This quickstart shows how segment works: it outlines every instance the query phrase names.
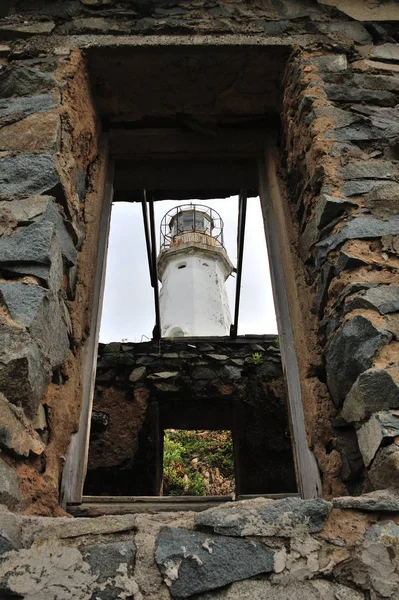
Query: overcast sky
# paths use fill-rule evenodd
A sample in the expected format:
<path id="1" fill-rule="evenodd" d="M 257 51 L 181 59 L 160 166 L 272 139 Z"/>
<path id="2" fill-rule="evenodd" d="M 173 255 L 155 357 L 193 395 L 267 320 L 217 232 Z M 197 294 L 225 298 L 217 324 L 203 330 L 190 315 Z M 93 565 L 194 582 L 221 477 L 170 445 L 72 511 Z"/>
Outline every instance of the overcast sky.
<path id="1" fill-rule="evenodd" d="M 147 338 L 151 338 L 155 320 L 154 311 L 153 291 L 150 285 L 141 207 L 140 203 L 126 203 L 119 202 L 113 204 L 112 213 L 103 308 L 100 336 L 100 342 L 123 341 L 138 342 Z M 265 238 L 259 199 L 250 197 L 248 201 L 238 335 L 253 334 L 277 333 L 277 329 L 270 280 Z M 226 249 L 233 264 L 237 266 L 237 231 L 238 197 L 197 202 L 214 208 L 221 216 L 224 222 L 224 241 Z M 159 251 L 159 228 L 161 220 L 165 213 L 175 206 L 188 202 L 171 201 L 155 202 L 155 212 L 157 243 L 157 251 Z M 235 278 L 230 276 L 226 283 L 232 316 L 234 312 Z"/>

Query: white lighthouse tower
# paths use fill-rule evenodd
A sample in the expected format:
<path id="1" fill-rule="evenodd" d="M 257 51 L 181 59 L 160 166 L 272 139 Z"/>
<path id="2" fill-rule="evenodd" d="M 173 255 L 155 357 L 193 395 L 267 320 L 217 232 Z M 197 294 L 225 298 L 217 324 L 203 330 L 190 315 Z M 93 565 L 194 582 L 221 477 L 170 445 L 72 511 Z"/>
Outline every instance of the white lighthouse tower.
<path id="1" fill-rule="evenodd" d="M 161 337 L 219 336 L 230 335 L 231 317 L 225 285 L 225 281 L 233 271 L 233 266 L 223 246 L 223 222 L 218 213 L 209 207 L 197 204 L 191 204 L 174 208 L 165 215 L 161 223 L 161 247 L 157 263 L 158 275 L 162 285 L 160 297 Z"/>

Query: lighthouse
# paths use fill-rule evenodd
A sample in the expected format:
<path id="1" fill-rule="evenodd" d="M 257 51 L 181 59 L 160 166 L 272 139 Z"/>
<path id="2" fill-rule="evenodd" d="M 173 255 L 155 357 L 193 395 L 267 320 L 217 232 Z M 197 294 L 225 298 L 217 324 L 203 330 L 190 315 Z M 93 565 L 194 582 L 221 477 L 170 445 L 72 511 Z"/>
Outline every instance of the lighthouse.
<path id="1" fill-rule="evenodd" d="M 206 206 L 198 204 L 189 204 L 173 208 L 162 218 L 161 227 L 160 251 L 157 261 L 158 276 L 162 284 L 160 298 L 161 336 L 166 337 L 223 336 L 230 334 L 231 317 L 225 283 L 234 269 L 223 244 L 223 221 L 216 211 Z"/>

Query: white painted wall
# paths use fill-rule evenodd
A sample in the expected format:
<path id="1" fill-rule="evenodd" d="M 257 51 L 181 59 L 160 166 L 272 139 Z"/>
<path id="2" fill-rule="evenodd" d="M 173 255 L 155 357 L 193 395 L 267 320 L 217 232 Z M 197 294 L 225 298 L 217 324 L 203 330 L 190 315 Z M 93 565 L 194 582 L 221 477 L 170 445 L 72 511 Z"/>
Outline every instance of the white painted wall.
<path id="1" fill-rule="evenodd" d="M 218 250 L 206 250 L 192 246 L 185 252 L 174 253 L 172 249 L 162 252 L 162 264 L 161 275 L 162 287 L 160 293 L 161 334 L 164 337 L 173 337 L 181 330 L 184 336 L 222 336 L 230 334 L 231 317 L 225 285 L 225 280 L 229 275 L 231 271 L 227 266 L 226 260 Z"/>

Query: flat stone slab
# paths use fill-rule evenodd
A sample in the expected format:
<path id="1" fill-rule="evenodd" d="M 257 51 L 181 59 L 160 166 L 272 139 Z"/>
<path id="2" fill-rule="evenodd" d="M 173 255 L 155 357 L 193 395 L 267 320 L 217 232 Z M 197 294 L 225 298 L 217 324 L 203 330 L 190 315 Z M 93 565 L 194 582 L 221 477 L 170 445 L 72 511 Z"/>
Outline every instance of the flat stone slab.
<path id="1" fill-rule="evenodd" d="M 295 582 L 284 585 L 277 585 L 265 580 L 253 580 L 234 583 L 227 589 L 198 596 L 195 600 L 364 600 L 365 596 L 361 593 L 341 584 L 332 583 L 324 580 L 317 579 L 309 582 Z"/>
<path id="2" fill-rule="evenodd" d="M 274 558 L 276 551 L 261 543 L 247 540 L 227 538 L 176 528 L 165 528 L 161 530 L 157 540 L 155 559 L 168 586 L 173 597 L 184 598 L 203 592 L 224 586 L 230 583 L 252 577 L 258 574 L 272 572 L 274 567 Z"/>
<path id="3" fill-rule="evenodd" d="M 369 512 L 395 512 L 399 511 L 399 494 L 397 490 L 379 490 L 373 492 L 354 497 L 350 496 L 334 498 L 332 502 L 334 508 L 343 509 L 354 509 Z"/>
<path id="4" fill-rule="evenodd" d="M 316 258 L 317 266 L 321 266 L 326 259 L 329 252 L 334 250 L 346 241 L 350 239 L 371 239 L 381 237 L 386 235 L 395 234 L 399 231 L 399 216 L 393 216 L 384 221 L 369 215 L 359 217 L 355 218 L 347 223 L 339 232 L 324 239 L 316 244 Z"/>
<path id="5" fill-rule="evenodd" d="M 298 498 L 287 498 L 280 500 L 258 499 L 238 502 L 230 506 L 214 508 L 197 514 L 195 520 L 197 526 L 212 528 L 215 533 L 232 536 L 273 536 L 290 537 L 304 534 L 308 532 L 313 533 L 321 531 L 332 507 L 331 503 L 321 499 L 305 500 Z"/>
<path id="6" fill-rule="evenodd" d="M 24 155 L 8 156 L 0 159 L 0 194 L 7 196 L 49 193 L 57 187 L 61 185 L 60 178 L 53 159 L 50 155 L 42 154 L 22 154 Z"/>

